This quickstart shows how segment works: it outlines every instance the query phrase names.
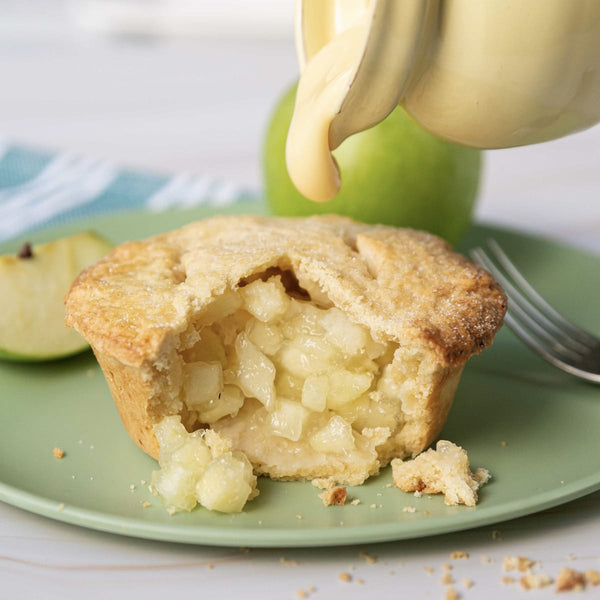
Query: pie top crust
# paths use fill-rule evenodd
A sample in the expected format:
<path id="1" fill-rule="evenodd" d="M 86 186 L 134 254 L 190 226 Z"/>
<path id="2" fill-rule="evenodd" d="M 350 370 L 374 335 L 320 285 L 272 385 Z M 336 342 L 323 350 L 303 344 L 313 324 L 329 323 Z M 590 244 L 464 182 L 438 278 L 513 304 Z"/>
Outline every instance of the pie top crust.
<path id="1" fill-rule="evenodd" d="M 66 298 L 66 323 L 79 331 L 95 349 L 131 367 L 154 363 L 169 351 L 189 325 L 216 297 L 271 268 L 293 272 L 300 287 L 309 293 L 314 302 L 338 306 L 353 321 L 368 327 L 375 339 L 383 339 L 434 354 L 440 364 L 459 366 L 489 345 L 503 321 L 507 300 L 497 283 L 486 271 L 452 250 L 446 242 L 430 234 L 414 230 L 361 224 L 347 218 L 331 215 L 299 219 L 252 216 L 221 216 L 203 220 L 143 241 L 124 243 L 77 278 Z"/>

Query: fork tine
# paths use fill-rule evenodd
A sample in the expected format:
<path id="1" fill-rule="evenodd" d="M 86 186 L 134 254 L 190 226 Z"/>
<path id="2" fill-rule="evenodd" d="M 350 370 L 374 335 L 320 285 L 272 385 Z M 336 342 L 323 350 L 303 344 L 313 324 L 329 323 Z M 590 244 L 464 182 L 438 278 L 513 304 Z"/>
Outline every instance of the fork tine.
<path id="1" fill-rule="evenodd" d="M 513 318 L 519 322 L 522 328 L 526 327 L 534 332 L 552 346 L 557 355 L 570 360 L 579 360 L 583 354 L 589 351 L 589 346 L 572 337 L 552 321 L 538 308 L 531 304 L 530 300 L 513 284 L 488 256 L 483 249 L 479 248 L 471 252 L 477 261 L 490 271 L 506 292 L 510 299 L 509 310 L 513 313 Z M 524 280 L 523 276 L 519 273 L 513 265 L 513 271 L 519 275 L 519 279 Z M 530 284 L 526 285 L 531 288 Z"/>
<path id="2" fill-rule="evenodd" d="M 580 360 L 587 352 L 589 348 L 573 342 L 568 337 L 562 336 L 558 336 L 544 328 L 540 322 L 528 312 L 526 303 L 521 305 L 521 299 L 515 297 L 512 291 L 509 295 L 511 301 L 510 304 L 511 318 L 515 325 L 519 325 L 522 328 L 526 328 L 538 338 L 546 342 L 545 347 L 550 347 L 556 355 L 572 361 Z"/>
<path id="3" fill-rule="evenodd" d="M 488 246 L 496 259 L 535 305 L 539 308 L 547 321 L 556 327 L 559 327 L 562 331 L 566 330 L 572 336 L 588 347 L 593 347 L 600 343 L 600 339 L 593 336 L 566 318 L 542 297 L 525 278 L 499 245 L 494 239 L 488 239 Z"/>
<path id="4" fill-rule="evenodd" d="M 506 325 L 527 345 L 553 365 L 571 374 L 595 383 L 600 383 L 600 339 L 596 338 L 566 319 L 534 290 L 494 240 L 489 240 L 491 257 L 482 247 L 471 250 L 472 258 L 491 273 L 504 289 L 509 299 L 509 309 L 505 318 Z"/>
<path id="5" fill-rule="evenodd" d="M 600 373 L 592 372 L 574 365 L 563 357 L 555 354 L 549 350 L 549 347 L 543 343 L 537 338 L 531 335 L 530 331 L 522 326 L 507 313 L 505 319 L 506 323 L 513 332 L 526 344 L 551 364 L 560 369 L 571 374 L 596 383 L 600 383 Z"/>

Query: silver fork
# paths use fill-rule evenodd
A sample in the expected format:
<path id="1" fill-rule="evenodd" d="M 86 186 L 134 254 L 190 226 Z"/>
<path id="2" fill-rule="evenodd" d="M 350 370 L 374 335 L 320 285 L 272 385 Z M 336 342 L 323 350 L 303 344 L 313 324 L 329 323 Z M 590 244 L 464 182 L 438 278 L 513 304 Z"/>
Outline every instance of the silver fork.
<path id="1" fill-rule="evenodd" d="M 571 322 L 550 305 L 531 285 L 520 272 L 495 240 L 491 239 L 487 243 L 487 249 L 476 248 L 471 251 L 472 258 L 492 274 L 505 291 L 509 301 L 509 306 L 505 321 L 509 328 L 526 344 L 553 365 L 573 375 L 595 383 L 600 383 L 600 339 Z"/>

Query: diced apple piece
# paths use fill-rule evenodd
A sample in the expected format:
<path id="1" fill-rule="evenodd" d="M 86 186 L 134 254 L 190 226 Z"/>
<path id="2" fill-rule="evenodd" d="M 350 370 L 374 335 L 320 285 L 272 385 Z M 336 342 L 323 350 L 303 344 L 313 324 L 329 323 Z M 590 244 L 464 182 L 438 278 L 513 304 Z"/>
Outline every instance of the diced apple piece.
<path id="1" fill-rule="evenodd" d="M 285 337 L 292 339 L 300 335 L 304 335 L 321 336 L 324 332 L 321 321 L 323 310 L 311 304 L 302 301 L 292 300 L 289 308 L 281 325 L 282 330 Z"/>
<path id="2" fill-rule="evenodd" d="M 343 369 L 333 370 L 329 375 L 329 392 L 327 400 L 327 407 L 332 410 L 337 410 L 354 401 L 366 392 L 371 386 L 373 379 L 373 374 L 369 372 L 361 373 L 356 373 Z"/>
<path id="3" fill-rule="evenodd" d="M 270 322 L 282 316 L 287 310 L 290 302 L 290 298 L 286 293 L 281 281 L 280 277 L 272 277 L 267 281 L 257 280 L 239 289 L 244 303 L 244 308 L 257 319 L 262 322 Z"/>
<path id="4" fill-rule="evenodd" d="M 320 374 L 328 370 L 332 364 L 336 363 L 336 349 L 328 343 L 323 336 L 299 335 L 298 337 L 283 344 L 281 349 L 277 355 L 277 359 L 283 368 L 298 377 L 305 378 L 313 374 Z"/>
<path id="5" fill-rule="evenodd" d="M 280 398 L 277 407 L 269 416 L 270 426 L 274 434 L 288 439 L 292 441 L 298 441 L 301 437 L 304 425 L 309 415 L 309 411 L 306 408 L 296 401 Z"/>
<path id="6" fill-rule="evenodd" d="M 302 390 L 304 381 L 301 379 L 281 369 L 278 372 L 276 379 L 276 389 L 278 397 L 283 397 L 301 401 Z"/>
<path id="7" fill-rule="evenodd" d="M 340 310 L 336 308 L 332 308 L 324 312 L 321 322 L 326 330 L 328 339 L 343 352 L 348 355 L 355 355 L 361 353 L 367 345 L 369 336 L 366 330 L 361 326 L 351 322 L 347 316 Z"/>
<path id="8" fill-rule="evenodd" d="M 211 304 L 207 306 L 202 315 L 202 322 L 207 325 L 209 325 L 217 321 L 219 321 L 232 314 L 242 306 L 242 300 L 236 292 L 230 290 L 217 298 Z"/>
<path id="9" fill-rule="evenodd" d="M 334 415 L 325 426 L 314 433 L 309 440 L 311 447 L 316 451 L 322 453 L 343 453 L 351 451 L 355 446 L 354 436 L 351 425 L 340 416 Z"/>
<path id="10" fill-rule="evenodd" d="M 194 472 L 185 466 L 179 463 L 171 463 L 161 469 L 152 473 L 151 486 L 154 491 L 159 495 L 167 506 L 176 510 L 191 511 L 197 504 L 196 492 L 197 476 Z"/>
<path id="11" fill-rule="evenodd" d="M 171 455 L 186 442 L 189 434 L 181 422 L 181 418 L 177 415 L 165 417 L 158 423 L 154 427 L 154 433 L 160 448 L 159 463 L 162 465 L 166 465 Z"/>
<path id="12" fill-rule="evenodd" d="M 184 388 L 185 402 L 188 407 L 194 410 L 202 410 L 204 406 L 209 405 L 211 401 L 215 401 L 223 389 L 223 373 L 221 364 L 216 362 L 212 363 L 199 362 L 195 362 L 184 365 Z"/>
<path id="13" fill-rule="evenodd" d="M 230 415 L 235 416 L 242 406 L 244 402 L 244 396 L 241 390 L 237 386 L 231 385 L 225 385 L 221 393 L 216 397 L 198 408 L 198 418 L 202 423 L 211 424 L 225 416 Z"/>
<path id="14" fill-rule="evenodd" d="M 256 320 L 251 320 L 247 325 L 246 330 L 249 340 L 253 343 L 263 352 L 268 355 L 272 355 L 276 353 L 280 347 L 283 340 L 281 332 L 276 325 L 264 323 Z"/>
<path id="15" fill-rule="evenodd" d="M 227 358 L 224 346 L 219 335 L 211 327 L 205 327 L 200 331 L 198 341 L 190 348 L 184 351 L 183 356 L 184 360 L 189 363 L 196 362 L 220 362 L 224 368 L 227 363 Z"/>
<path id="16" fill-rule="evenodd" d="M 170 463 L 175 463 L 183 465 L 198 476 L 202 474 L 212 459 L 211 449 L 208 446 L 202 436 L 203 431 L 199 430 L 187 435 L 186 442 L 170 454 L 169 459 Z"/>
<path id="17" fill-rule="evenodd" d="M 25 249 L 17 255 L 0 255 L 0 358 L 17 361 L 40 361 L 60 358 L 78 353 L 88 348 L 87 342 L 75 331 L 65 326 L 65 311 L 63 300 L 71 284 L 80 272 L 107 254 L 112 248 L 112 244 L 93 232 L 83 232 Z"/>
<path id="18" fill-rule="evenodd" d="M 251 498 L 255 488 L 256 478 L 253 474 L 252 467 L 245 455 L 239 452 L 224 454 L 214 459 L 208 466 L 206 470 L 196 485 L 196 497 L 203 506 L 211 510 L 228 513 L 240 513 L 246 502 Z"/>
<path id="19" fill-rule="evenodd" d="M 238 379 L 239 385 L 246 397 L 252 397 L 258 400 L 270 411 L 275 408 L 275 387 L 274 383 L 276 370 L 273 364 L 248 338 L 243 331 L 236 339 L 235 346 L 239 363 Z"/>
<path id="20" fill-rule="evenodd" d="M 318 412 L 324 411 L 326 407 L 327 397 L 329 390 L 329 378 L 325 375 L 311 375 L 305 379 L 302 391 L 301 401 L 303 406 L 313 411 Z"/>

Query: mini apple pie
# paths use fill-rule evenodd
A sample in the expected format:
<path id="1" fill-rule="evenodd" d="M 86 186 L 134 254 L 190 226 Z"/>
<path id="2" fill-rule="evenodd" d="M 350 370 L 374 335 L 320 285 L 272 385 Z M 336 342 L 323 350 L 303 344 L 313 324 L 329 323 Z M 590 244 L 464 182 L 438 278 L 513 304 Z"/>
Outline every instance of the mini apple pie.
<path id="1" fill-rule="evenodd" d="M 362 224 L 337 216 L 290 219 L 254 216 L 210 218 L 144 241 L 125 243 L 77 278 L 66 299 L 67 323 L 89 340 L 105 375 L 127 431 L 142 449 L 157 459 L 160 451 L 154 428 L 166 417 L 177 416 L 187 432 L 212 430 L 232 449 L 247 456 L 256 474 L 282 480 L 323 478 L 347 485 L 358 485 L 396 457 L 414 456 L 430 445 L 443 427 L 466 360 L 490 345 L 507 309 L 505 296 L 489 274 L 451 249 L 443 240 L 423 232 Z"/>

